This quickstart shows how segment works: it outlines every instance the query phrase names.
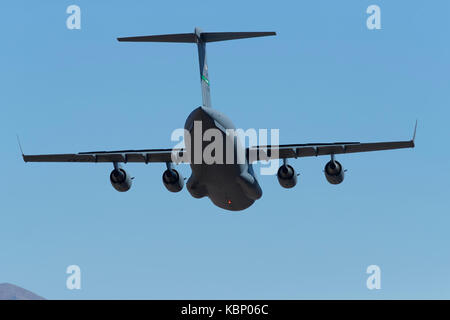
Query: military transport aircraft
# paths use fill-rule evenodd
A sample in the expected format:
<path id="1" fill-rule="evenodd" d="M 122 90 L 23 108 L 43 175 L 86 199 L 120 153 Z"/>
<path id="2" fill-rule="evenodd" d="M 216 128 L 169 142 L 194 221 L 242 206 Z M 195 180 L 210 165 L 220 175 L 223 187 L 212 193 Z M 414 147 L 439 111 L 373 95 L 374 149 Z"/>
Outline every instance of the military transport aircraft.
<path id="1" fill-rule="evenodd" d="M 277 177 L 280 185 L 285 188 L 293 188 L 297 182 L 296 170 L 286 162 L 288 158 L 328 155 L 332 158 L 325 165 L 324 174 L 330 184 L 340 184 L 344 179 L 344 168 L 334 157 L 338 154 L 406 148 L 413 148 L 417 122 L 412 139 L 407 141 L 369 143 L 351 142 L 319 143 L 253 146 L 246 148 L 238 142 L 233 145 L 233 153 L 244 151 L 246 161 L 231 163 L 197 163 L 189 160 L 177 161 L 177 159 L 199 150 L 201 151 L 207 146 L 201 139 L 198 144 L 194 138 L 189 146 L 181 148 L 80 152 L 71 154 L 26 155 L 22 154 L 24 162 L 111 162 L 114 167 L 110 175 L 110 182 L 117 191 L 124 192 L 131 188 L 133 178 L 120 164 L 130 162 L 150 163 L 154 162 L 165 163 L 167 167 L 162 176 L 163 183 L 170 192 L 180 192 L 184 185 L 184 178 L 174 167 L 173 163 L 186 162 L 190 164 L 192 173 L 186 184 L 187 189 L 194 198 L 208 197 L 216 206 L 228 210 L 236 211 L 246 209 L 262 196 L 262 191 L 253 170 L 252 163 L 259 160 L 282 159 L 284 163 L 278 168 Z M 209 77 L 206 56 L 206 43 L 219 41 L 277 35 L 275 32 L 202 32 L 199 28 L 195 28 L 194 33 L 159 35 L 118 38 L 118 41 L 129 42 L 160 42 L 193 43 L 197 44 L 200 70 L 200 78 L 202 94 L 202 105 L 191 112 L 184 125 L 186 134 L 194 134 L 195 122 L 202 122 L 202 134 L 209 129 L 216 129 L 221 131 L 224 139 L 236 139 L 227 135 L 226 130 L 235 128 L 230 119 L 211 106 Z M 257 154 L 251 160 L 250 154 Z"/>

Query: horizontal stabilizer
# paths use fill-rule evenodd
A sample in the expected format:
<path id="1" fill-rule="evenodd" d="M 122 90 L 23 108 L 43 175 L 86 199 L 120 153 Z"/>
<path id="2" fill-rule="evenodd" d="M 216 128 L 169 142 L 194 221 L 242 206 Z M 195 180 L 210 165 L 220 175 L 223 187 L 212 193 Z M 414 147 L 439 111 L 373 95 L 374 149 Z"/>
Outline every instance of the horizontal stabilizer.
<path id="1" fill-rule="evenodd" d="M 157 35 L 147 36 L 125 37 L 119 38 L 116 40 L 123 42 L 164 42 L 187 43 L 197 43 L 197 35 L 194 33 L 183 33 L 181 34 L 177 34 Z M 269 36 L 273 36 L 277 34 L 274 32 L 201 32 L 200 35 L 200 41 L 205 42 L 212 42 L 230 40 L 249 38 L 258 37 Z"/>
<path id="2" fill-rule="evenodd" d="M 270 36 L 274 36 L 277 34 L 274 32 L 208 32 L 204 33 L 201 33 L 201 40 L 204 42 L 212 42 L 230 40 L 249 38 L 258 37 Z"/>
<path id="3" fill-rule="evenodd" d="M 183 33 L 181 34 L 175 34 L 159 35 L 147 36 L 125 37 L 116 39 L 119 41 L 126 42 L 167 42 L 190 43 L 195 43 L 196 41 L 196 35 L 193 33 Z"/>

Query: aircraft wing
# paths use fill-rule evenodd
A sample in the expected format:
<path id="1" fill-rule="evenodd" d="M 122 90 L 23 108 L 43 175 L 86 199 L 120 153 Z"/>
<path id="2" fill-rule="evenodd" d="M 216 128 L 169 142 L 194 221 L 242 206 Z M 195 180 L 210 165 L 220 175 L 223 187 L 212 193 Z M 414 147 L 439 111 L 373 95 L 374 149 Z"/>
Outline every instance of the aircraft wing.
<path id="1" fill-rule="evenodd" d="M 249 159 L 253 159 L 254 161 L 276 159 L 294 158 L 325 155 L 364 152 L 397 149 L 406 148 L 414 148 L 414 140 L 409 141 L 384 142 L 370 143 L 351 142 L 341 143 L 337 143 L 303 144 L 297 144 L 270 146 L 259 146 L 248 148 Z M 251 152 L 255 152 L 255 157 L 250 156 Z M 275 154 L 278 150 L 278 155 Z"/>
<path id="2" fill-rule="evenodd" d="M 84 152 L 72 154 L 56 154 L 34 155 L 22 155 L 25 162 L 102 162 L 110 162 L 125 163 L 129 162 L 140 163 L 158 162 L 163 163 L 172 162 L 172 153 L 175 153 L 176 156 L 180 156 L 184 153 L 184 149 L 144 149 L 142 150 L 129 150 L 107 151 Z"/>
<path id="3" fill-rule="evenodd" d="M 406 148 L 414 148 L 415 144 L 414 143 L 417 125 L 417 121 L 416 123 L 412 140 L 402 141 L 376 142 L 372 143 L 350 142 L 320 143 L 297 144 L 257 146 L 247 148 L 247 157 L 251 163 L 252 162 L 261 160 L 280 159 L 327 155 L 375 151 L 399 149 Z"/>

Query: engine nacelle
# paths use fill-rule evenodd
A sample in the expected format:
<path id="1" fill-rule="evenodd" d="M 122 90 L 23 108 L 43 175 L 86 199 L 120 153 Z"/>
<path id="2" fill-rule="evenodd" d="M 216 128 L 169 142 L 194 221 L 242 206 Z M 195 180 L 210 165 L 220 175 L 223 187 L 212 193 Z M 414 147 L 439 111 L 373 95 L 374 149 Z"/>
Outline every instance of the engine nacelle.
<path id="1" fill-rule="evenodd" d="M 184 179 L 183 177 L 177 170 L 173 169 L 168 169 L 166 170 L 165 170 L 162 176 L 163 183 L 166 188 L 171 192 L 178 192 L 182 190 L 184 186 Z"/>
<path id="2" fill-rule="evenodd" d="M 113 169 L 110 175 L 110 181 L 112 185 L 117 191 L 121 192 L 125 192 L 129 190 L 131 188 L 132 184 L 132 179 L 130 176 L 124 169 L 120 168 Z"/>
<path id="3" fill-rule="evenodd" d="M 294 168 L 291 166 L 287 164 L 283 164 L 278 170 L 277 175 L 278 180 L 280 185 L 284 188 L 290 188 L 294 187 L 297 183 L 297 175 Z"/>
<path id="4" fill-rule="evenodd" d="M 330 160 L 325 166 L 324 170 L 325 176 L 328 182 L 332 184 L 339 184 L 343 182 L 344 178 L 344 170 L 342 166 L 339 162 L 335 160 Z"/>

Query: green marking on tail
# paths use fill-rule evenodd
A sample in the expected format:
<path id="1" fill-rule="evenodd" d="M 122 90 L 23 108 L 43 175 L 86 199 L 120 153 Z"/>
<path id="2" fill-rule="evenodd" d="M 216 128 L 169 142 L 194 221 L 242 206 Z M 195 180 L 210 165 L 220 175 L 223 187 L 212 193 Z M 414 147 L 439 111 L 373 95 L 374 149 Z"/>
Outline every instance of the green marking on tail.
<path id="1" fill-rule="evenodd" d="M 209 80 L 203 75 L 201 76 L 202 80 L 204 80 L 207 84 L 209 87 Z"/>

